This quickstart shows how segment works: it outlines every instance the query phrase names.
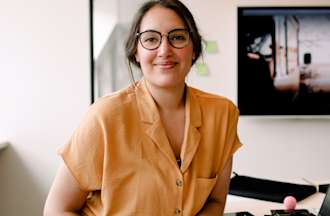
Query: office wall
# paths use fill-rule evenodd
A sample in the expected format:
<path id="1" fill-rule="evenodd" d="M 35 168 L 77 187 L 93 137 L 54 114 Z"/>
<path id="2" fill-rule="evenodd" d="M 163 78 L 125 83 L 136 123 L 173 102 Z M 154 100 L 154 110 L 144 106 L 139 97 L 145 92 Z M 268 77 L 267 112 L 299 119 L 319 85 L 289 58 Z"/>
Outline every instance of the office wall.
<path id="1" fill-rule="evenodd" d="M 24 215 L 29 216 L 41 215 L 42 206 L 60 160 L 55 153 L 56 149 L 66 141 L 79 122 L 89 103 L 89 46 L 88 1 L 66 1 L 62 0 L 54 1 L 31 0 L 27 2 L 20 0 L 2 2 L 0 9 L 1 18 L 0 23 L 1 30 L 0 39 L 0 139 L 6 139 L 12 142 L 11 146 L 0 153 L 0 214 L 8 216 Z M 330 119 L 287 119 L 241 118 L 239 124 L 239 133 L 244 146 L 235 157 L 234 170 L 243 174 L 276 179 L 295 179 L 303 177 L 312 180 L 330 180 L 330 174 L 327 166 L 330 161 L 327 156 L 330 151 Z M 203 35 L 210 40 L 217 40 L 219 45 L 219 54 L 204 57 L 210 68 L 210 76 L 198 77 L 192 72 L 189 78 L 189 83 L 206 90 L 227 96 L 235 100 L 236 93 L 236 5 L 289 5 L 285 0 L 253 1 L 185 0 L 196 16 Z M 329 5 L 328 0 L 300 1 L 292 0 L 290 5 Z"/>
<path id="2" fill-rule="evenodd" d="M 241 141 L 244 145 L 235 156 L 234 170 L 240 174 L 244 174 L 254 176 L 282 180 L 299 180 L 305 178 L 311 181 L 330 181 L 330 174 L 328 166 L 330 163 L 329 155 L 330 151 L 330 118 L 326 119 L 299 119 L 295 118 L 287 119 L 278 119 L 262 117 L 257 118 L 249 117 L 241 117 L 239 121 L 239 133 Z M 184 2 L 191 8 L 196 18 L 204 38 L 208 40 L 217 40 L 219 47 L 219 54 L 205 55 L 204 60 L 208 65 L 210 73 L 209 76 L 197 76 L 193 70 L 187 80 L 193 85 L 212 92 L 224 95 L 236 102 L 237 42 L 237 25 L 236 14 L 237 6 L 330 6 L 329 0 L 318 0 L 314 1 L 308 0 L 296 0 L 286 1 L 280 0 L 258 1 L 254 0 L 226 1 L 210 0 L 203 2 L 196 0 L 185 0 Z"/>
<path id="3" fill-rule="evenodd" d="M 69 1 L 63 0 L 52 1 L 36 0 L 27 1 L 19 0 L 1 1 L 0 15 L 0 140 L 7 140 L 12 143 L 8 148 L 0 152 L 0 215 L 7 216 L 16 216 L 20 215 L 31 216 L 42 215 L 43 204 L 58 165 L 60 161 L 56 154 L 56 149 L 66 141 L 86 110 L 90 99 L 89 87 L 90 82 L 89 37 L 89 1 L 73 0 Z"/>

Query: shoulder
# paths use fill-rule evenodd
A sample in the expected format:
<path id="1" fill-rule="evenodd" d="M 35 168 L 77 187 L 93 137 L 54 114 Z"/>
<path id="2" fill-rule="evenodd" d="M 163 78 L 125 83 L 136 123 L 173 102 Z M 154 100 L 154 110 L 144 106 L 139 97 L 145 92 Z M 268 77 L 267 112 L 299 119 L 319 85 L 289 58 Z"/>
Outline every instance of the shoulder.
<path id="1" fill-rule="evenodd" d="M 223 96 L 210 93 L 191 87 L 189 87 L 189 90 L 193 96 L 194 97 L 196 98 L 202 108 L 204 107 L 205 108 L 210 109 L 213 107 L 220 110 L 225 110 L 233 112 L 238 112 L 238 109 L 236 105 L 229 99 Z"/>
<path id="2" fill-rule="evenodd" d="M 135 103 L 135 94 L 134 87 L 135 86 L 131 85 L 130 86 L 124 89 L 114 92 L 110 94 L 97 99 L 90 107 L 88 111 L 89 114 L 96 116 L 102 116 L 117 115 L 123 113 L 128 110 L 133 108 L 135 106 L 131 106 Z"/>

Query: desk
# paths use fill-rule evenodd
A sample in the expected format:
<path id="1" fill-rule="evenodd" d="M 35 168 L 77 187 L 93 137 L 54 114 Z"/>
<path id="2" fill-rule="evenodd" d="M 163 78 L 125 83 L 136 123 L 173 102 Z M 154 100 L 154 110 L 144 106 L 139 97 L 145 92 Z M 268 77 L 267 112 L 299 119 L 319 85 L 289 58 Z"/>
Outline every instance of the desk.
<path id="1" fill-rule="evenodd" d="M 242 197 L 233 195 L 228 195 L 226 204 L 225 209 L 225 213 L 247 211 L 251 213 L 256 216 L 270 215 L 270 209 L 282 209 L 284 208 L 283 204 L 274 202 L 265 201 L 249 198 Z M 321 206 L 325 195 L 324 193 L 316 193 L 297 203 L 296 209 L 308 209 L 311 213 L 316 214 Z"/>

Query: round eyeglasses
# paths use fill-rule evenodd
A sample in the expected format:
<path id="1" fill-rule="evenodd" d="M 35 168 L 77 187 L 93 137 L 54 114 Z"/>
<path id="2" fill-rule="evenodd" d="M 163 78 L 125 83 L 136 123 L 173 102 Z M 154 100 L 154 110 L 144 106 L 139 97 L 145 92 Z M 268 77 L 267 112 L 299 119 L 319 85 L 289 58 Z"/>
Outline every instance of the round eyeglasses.
<path id="1" fill-rule="evenodd" d="M 189 31 L 186 29 L 176 29 L 172 30 L 166 34 L 161 34 L 160 32 L 153 30 L 148 30 L 140 33 L 136 33 L 142 46 L 143 47 L 148 50 L 154 50 L 160 47 L 162 40 L 163 36 L 167 36 L 168 41 L 171 46 L 175 48 L 180 49 L 185 47 L 189 44 L 190 36 Z"/>

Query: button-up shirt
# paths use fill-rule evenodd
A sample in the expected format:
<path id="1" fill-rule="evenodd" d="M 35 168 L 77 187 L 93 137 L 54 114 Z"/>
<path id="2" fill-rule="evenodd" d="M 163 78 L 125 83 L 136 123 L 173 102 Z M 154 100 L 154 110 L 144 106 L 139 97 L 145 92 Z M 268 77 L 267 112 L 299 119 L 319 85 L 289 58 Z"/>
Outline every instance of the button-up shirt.
<path id="1" fill-rule="evenodd" d="M 237 134 L 238 111 L 234 104 L 224 97 L 211 94 L 186 86 L 185 117 L 185 130 L 184 139 L 181 150 L 181 166 L 178 166 L 174 153 L 169 142 L 156 105 L 145 84 L 145 80 L 141 80 L 128 88 L 104 97 L 92 105 L 78 128 L 74 132 L 68 143 L 58 151 L 82 190 L 90 193 L 81 213 L 83 215 L 100 215 L 131 216 L 135 215 L 152 216 L 156 215 L 161 216 L 177 215 L 190 216 L 195 215 L 201 210 L 215 185 L 217 178 L 222 171 L 226 163 L 237 149 L 241 146 Z"/>

